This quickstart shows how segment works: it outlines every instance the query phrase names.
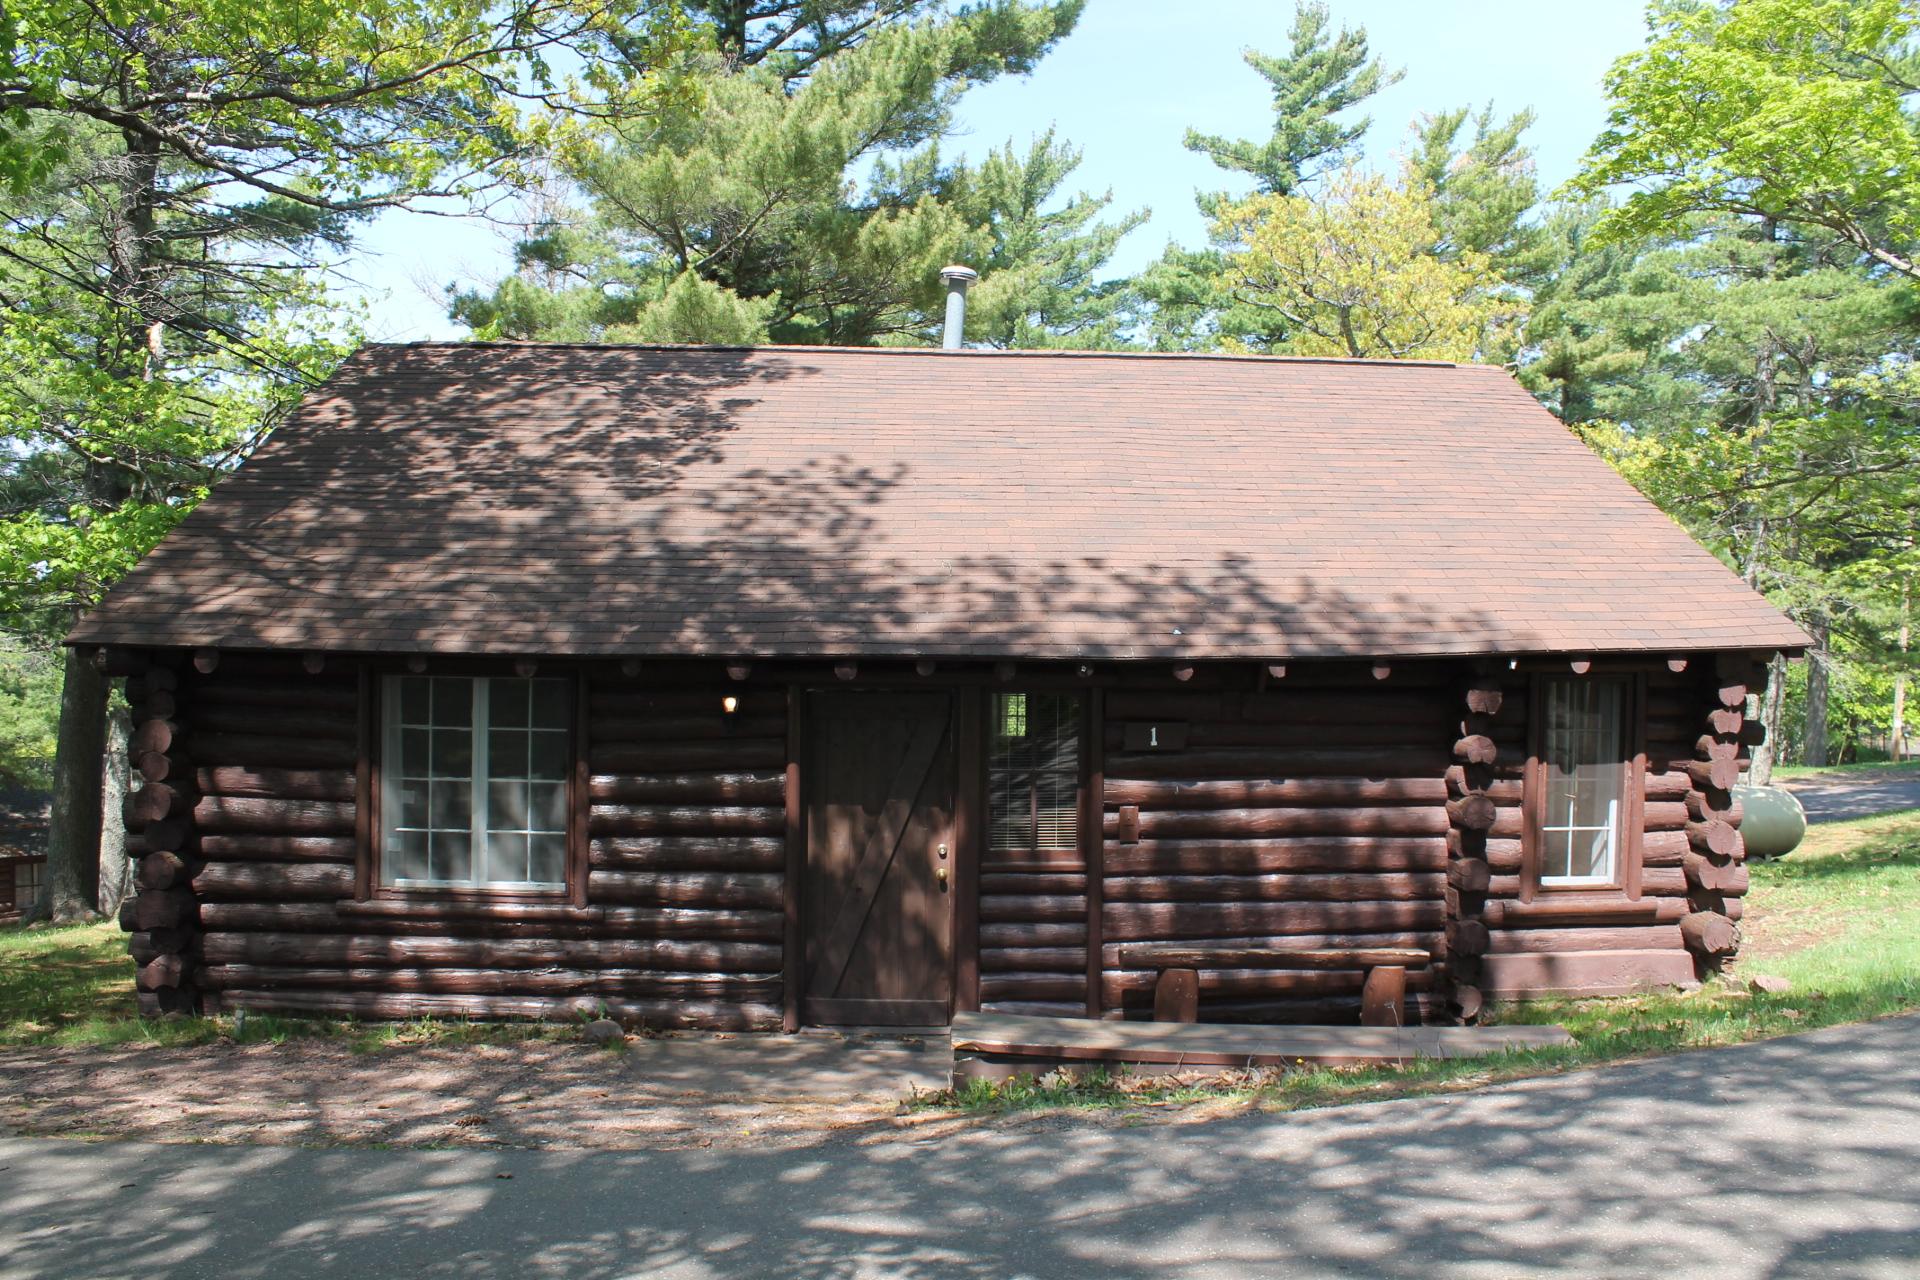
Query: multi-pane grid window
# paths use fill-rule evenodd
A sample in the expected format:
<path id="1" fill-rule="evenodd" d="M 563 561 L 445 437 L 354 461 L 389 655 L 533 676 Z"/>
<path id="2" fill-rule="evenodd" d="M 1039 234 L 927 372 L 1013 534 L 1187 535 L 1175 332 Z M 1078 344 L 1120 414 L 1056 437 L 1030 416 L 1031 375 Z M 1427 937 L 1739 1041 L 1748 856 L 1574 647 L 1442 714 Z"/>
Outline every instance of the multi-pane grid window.
<path id="1" fill-rule="evenodd" d="M 1540 880 L 1548 886 L 1615 882 L 1621 835 L 1621 807 L 1626 791 L 1628 769 L 1625 736 L 1627 685 L 1619 681 L 1557 679 L 1543 682 L 1544 713 L 1542 755 L 1544 797 L 1540 841 Z"/>
<path id="2" fill-rule="evenodd" d="M 990 723 L 988 772 L 990 849 L 997 851 L 1077 850 L 1080 704 L 1073 695 L 1017 693 L 995 695 Z"/>
<path id="3" fill-rule="evenodd" d="M 561 889 L 565 883 L 571 684 L 559 679 L 392 676 L 385 681 L 383 881 L 391 886 Z"/>

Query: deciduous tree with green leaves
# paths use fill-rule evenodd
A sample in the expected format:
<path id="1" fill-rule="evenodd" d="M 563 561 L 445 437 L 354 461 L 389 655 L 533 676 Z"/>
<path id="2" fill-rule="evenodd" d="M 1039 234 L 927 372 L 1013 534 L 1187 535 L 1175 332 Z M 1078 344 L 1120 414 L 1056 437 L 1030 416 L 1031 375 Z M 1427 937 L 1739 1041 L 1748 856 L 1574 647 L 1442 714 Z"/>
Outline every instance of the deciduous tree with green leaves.
<path id="1" fill-rule="evenodd" d="M 0 18 L 0 178 L 9 192 L 0 224 L 0 431 L 7 433 L 0 578 L 9 625 L 47 641 L 191 506 L 215 473 L 245 453 L 297 394 L 326 371 L 351 341 L 319 282 L 360 218 L 428 195 L 473 193 L 524 150 L 519 113 L 529 99 L 556 105 L 621 91 L 653 42 L 674 39 L 679 12 L 563 0 L 399 0 L 347 8 L 305 0 L 130 0 L 105 6 L 71 0 L 13 0 Z M 46 907 L 58 918 L 91 910 L 97 873 L 101 742 L 107 687 L 92 666 L 70 653 L 65 664 Z M 563 83 L 550 68 L 563 49 L 575 78 Z"/>

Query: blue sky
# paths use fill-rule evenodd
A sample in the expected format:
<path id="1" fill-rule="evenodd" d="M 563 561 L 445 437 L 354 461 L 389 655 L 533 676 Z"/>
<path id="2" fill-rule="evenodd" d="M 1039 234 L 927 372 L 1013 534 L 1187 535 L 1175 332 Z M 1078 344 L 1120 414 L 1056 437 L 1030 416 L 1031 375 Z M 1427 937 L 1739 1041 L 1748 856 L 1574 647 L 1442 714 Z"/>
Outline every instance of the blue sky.
<path id="1" fill-rule="evenodd" d="M 1113 264 L 1116 274 L 1130 274 L 1156 257 L 1170 240 L 1198 245 L 1205 231 L 1192 199 L 1195 189 L 1234 189 L 1227 175 L 1180 145 L 1185 128 L 1246 137 L 1264 137 L 1272 120 L 1265 82 L 1239 60 L 1242 49 L 1284 50 L 1293 12 L 1292 0 L 1092 0 L 1079 28 L 1029 75 L 975 88 L 961 102 L 957 132 L 944 146 L 954 154 L 975 154 L 1013 139 L 1021 145 L 1050 125 L 1084 152 L 1074 185 L 1095 192 L 1112 189 L 1116 211 L 1150 207 L 1153 219 L 1124 241 Z M 1405 79 L 1371 100 L 1367 156 L 1376 166 L 1389 167 L 1405 142 L 1410 121 L 1425 112 L 1491 102 L 1502 115 L 1531 106 L 1539 117 L 1528 137 L 1549 186 L 1570 176 L 1606 117 L 1602 77 L 1615 58 L 1639 46 L 1645 34 L 1640 0 L 1329 0 L 1336 23 L 1365 27 L 1374 50 Z M 509 233 L 478 221 L 397 212 L 370 228 L 348 270 L 366 296 L 370 337 L 392 341 L 458 336 L 434 293 L 450 281 L 488 282 L 508 270 Z"/>

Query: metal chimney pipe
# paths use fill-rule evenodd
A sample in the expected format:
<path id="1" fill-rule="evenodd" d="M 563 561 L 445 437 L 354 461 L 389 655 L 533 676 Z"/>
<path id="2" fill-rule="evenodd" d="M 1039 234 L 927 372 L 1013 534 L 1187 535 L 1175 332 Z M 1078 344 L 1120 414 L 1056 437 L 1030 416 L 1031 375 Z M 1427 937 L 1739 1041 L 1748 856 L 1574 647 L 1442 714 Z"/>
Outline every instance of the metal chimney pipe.
<path id="1" fill-rule="evenodd" d="M 978 277 L 978 273 L 969 267 L 955 264 L 943 268 L 941 276 L 947 287 L 945 316 L 942 349 L 955 350 L 962 348 L 963 340 L 967 289 Z"/>

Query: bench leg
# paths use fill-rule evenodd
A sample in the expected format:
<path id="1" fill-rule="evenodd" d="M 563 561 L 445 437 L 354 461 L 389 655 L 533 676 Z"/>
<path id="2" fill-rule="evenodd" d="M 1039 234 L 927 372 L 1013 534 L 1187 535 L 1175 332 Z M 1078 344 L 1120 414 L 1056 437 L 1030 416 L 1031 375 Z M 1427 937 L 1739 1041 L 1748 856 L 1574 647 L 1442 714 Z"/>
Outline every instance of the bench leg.
<path id="1" fill-rule="evenodd" d="M 1377 966 L 1368 971 L 1363 988 L 1361 1021 L 1363 1026 L 1404 1027 L 1406 1020 L 1405 994 L 1407 970 L 1401 966 Z"/>
<path id="2" fill-rule="evenodd" d="M 1154 1022 L 1195 1023 L 1198 1015 L 1198 975 L 1195 969 L 1169 968 L 1161 971 L 1156 981 L 1154 992 Z"/>

